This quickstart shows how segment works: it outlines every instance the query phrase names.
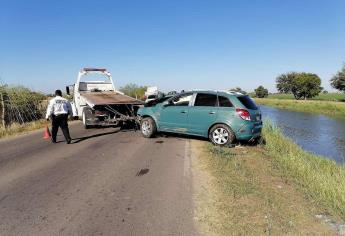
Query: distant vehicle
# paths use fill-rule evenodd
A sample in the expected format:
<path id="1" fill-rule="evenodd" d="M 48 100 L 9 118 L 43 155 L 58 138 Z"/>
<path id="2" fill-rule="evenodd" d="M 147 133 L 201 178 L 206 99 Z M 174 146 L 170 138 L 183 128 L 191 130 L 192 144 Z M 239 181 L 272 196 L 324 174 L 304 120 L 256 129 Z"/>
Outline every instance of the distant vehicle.
<path id="1" fill-rule="evenodd" d="M 154 94 L 156 95 L 148 95 L 145 101 L 145 103 L 147 103 L 153 100 L 156 100 L 158 97 L 158 95 Z"/>
<path id="2" fill-rule="evenodd" d="M 145 93 L 146 98 L 145 103 L 147 103 L 151 101 L 156 100 L 164 96 L 164 94 L 158 90 L 158 87 L 154 86 L 152 87 L 148 87 Z"/>
<path id="3" fill-rule="evenodd" d="M 138 114 L 141 118 L 141 131 L 144 137 L 151 138 L 158 132 L 169 132 L 208 137 L 214 144 L 222 146 L 231 144 L 236 140 L 253 140 L 261 135 L 262 125 L 261 112 L 254 102 L 249 96 L 236 92 L 208 91 L 191 91 L 178 94 L 165 100 L 147 105 L 138 110 Z"/>
<path id="4" fill-rule="evenodd" d="M 175 91 L 171 91 L 166 94 L 168 95 L 176 95 L 178 93 Z"/>
<path id="5" fill-rule="evenodd" d="M 70 87 L 72 87 L 73 95 L 74 112 L 83 122 L 85 128 L 89 128 L 96 125 L 108 126 L 119 125 L 121 126 L 127 123 L 133 123 L 137 121 L 137 111 L 143 102 L 129 96 L 125 95 L 121 92 L 116 90 L 110 73 L 106 69 L 90 68 L 84 68 L 79 72 L 76 83 L 74 85 L 65 87 L 67 94 L 70 94 Z"/>

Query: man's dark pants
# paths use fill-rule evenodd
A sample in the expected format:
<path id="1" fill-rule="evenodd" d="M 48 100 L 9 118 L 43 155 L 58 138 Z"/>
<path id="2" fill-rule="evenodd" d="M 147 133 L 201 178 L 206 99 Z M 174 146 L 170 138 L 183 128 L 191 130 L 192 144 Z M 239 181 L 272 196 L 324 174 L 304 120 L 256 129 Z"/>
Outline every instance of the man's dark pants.
<path id="1" fill-rule="evenodd" d="M 58 130 L 59 126 L 60 127 L 62 131 L 67 143 L 70 143 L 71 139 L 69 132 L 68 123 L 68 114 L 64 114 L 60 115 L 52 115 L 52 141 L 55 142 L 56 142 L 56 138 Z"/>

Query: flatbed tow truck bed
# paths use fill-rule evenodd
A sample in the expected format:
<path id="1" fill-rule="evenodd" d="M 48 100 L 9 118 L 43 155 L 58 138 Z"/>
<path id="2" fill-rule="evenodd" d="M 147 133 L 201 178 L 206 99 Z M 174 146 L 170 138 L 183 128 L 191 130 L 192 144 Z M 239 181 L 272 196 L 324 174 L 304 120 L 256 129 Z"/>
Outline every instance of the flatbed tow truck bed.
<path id="1" fill-rule="evenodd" d="M 90 107 L 93 107 L 99 105 L 119 105 L 123 104 L 130 105 L 141 105 L 145 104 L 143 102 L 129 96 L 118 93 L 112 91 L 108 91 L 106 92 L 83 92 L 79 94 L 83 97 L 84 97 Z"/>

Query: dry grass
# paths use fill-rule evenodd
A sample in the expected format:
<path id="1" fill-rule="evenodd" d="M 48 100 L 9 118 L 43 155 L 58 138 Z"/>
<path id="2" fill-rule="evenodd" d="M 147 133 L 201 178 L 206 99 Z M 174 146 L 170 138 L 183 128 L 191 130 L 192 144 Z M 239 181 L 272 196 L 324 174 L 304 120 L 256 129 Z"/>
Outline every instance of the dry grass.
<path id="1" fill-rule="evenodd" d="M 200 141 L 194 141 L 192 146 L 193 150 L 193 176 L 195 180 L 196 192 L 195 200 L 196 204 L 196 218 L 204 235 L 336 235 L 329 226 L 315 219 L 315 214 L 324 214 L 324 209 L 307 200 L 304 194 L 296 189 L 294 183 L 280 173 L 276 166 L 274 159 L 268 156 L 262 147 L 239 147 L 231 149 L 227 148 L 218 148 Z"/>
<path id="2" fill-rule="evenodd" d="M 9 126 L 5 128 L 1 126 L 0 127 L 0 138 L 2 138 L 19 134 L 30 131 L 42 128 L 47 124 L 47 121 L 43 120 L 39 120 L 37 121 L 30 122 L 23 124 L 18 124 L 16 123 Z"/>

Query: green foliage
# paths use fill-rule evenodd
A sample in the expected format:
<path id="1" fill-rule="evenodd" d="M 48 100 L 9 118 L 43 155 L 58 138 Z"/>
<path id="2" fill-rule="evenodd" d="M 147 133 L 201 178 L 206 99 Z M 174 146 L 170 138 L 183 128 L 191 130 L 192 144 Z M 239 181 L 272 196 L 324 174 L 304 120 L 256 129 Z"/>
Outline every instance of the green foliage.
<path id="1" fill-rule="evenodd" d="M 282 93 L 287 93 L 291 92 L 297 100 L 302 98 L 305 99 L 314 97 L 318 95 L 322 90 L 321 84 L 321 80 L 316 74 L 303 72 L 301 73 L 292 72 L 278 76 L 276 80 L 277 85 L 277 90 Z"/>
<path id="2" fill-rule="evenodd" d="M 243 94 L 247 94 L 247 92 L 243 90 L 239 87 L 236 87 L 228 90 L 231 92 L 238 92 Z"/>
<path id="3" fill-rule="evenodd" d="M 316 74 L 308 73 L 299 73 L 295 79 L 294 84 L 292 91 L 296 99 L 305 98 L 303 99 L 315 97 L 316 96 L 321 92 L 323 88 L 321 86 L 321 80 Z"/>
<path id="4" fill-rule="evenodd" d="M 269 98 L 262 99 L 256 98 L 255 102 L 260 105 L 265 105 L 294 111 L 314 113 L 317 114 L 322 114 L 327 116 L 334 117 L 345 118 L 345 107 L 342 102 L 322 101 L 299 100 L 285 99 L 275 99 L 277 98 L 271 99 L 269 95 Z"/>
<path id="5" fill-rule="evenodd" d="M 331 101 L 345 102 L 345 93 L 320 93 L 319 95 L 312 98 L 309 100 Z M 286 93 L 273 93 L 275 94 L 270 94 L 269 93 L 268 98 L 277 99 L 294 99 L 294 97 L 292 93 L 284 94 Z"/>
<path id="6" fill-rule="evenodd" d="M 45 110 L 45 105 L 41 103 L 47 98 L 43 93 L 35 92 L 25 87 L 21 86 L 10 86 L 4 85 L 0 87 L 0 92 L 3 96 L 5 106 L 5 110 L 4 119 L 6 124 L 31 122 L 30 121 L 41 119 Z"/>
<path id="7" fill-rule="evenodd" d="M 276 84 L 277 90 L 281 93 L 290 93 L 292 90 L 293 86 L 293 82 L 298 73 L 295 72 L 290 72 L 288 73 L 279 75 L 276 79 Z"/>
<path id="8" fill-rule="evenodd" d="M 344 62 L 343 68 L 339 71 L 338 72 L 331 80 L 331 85 L 332 87 L 341 91 L 345 91 L 345 64 Z"/>
<path id="9" fill-rule="evenodd" d="M 268 95 L 268 90 L 263 87 L 264 86 L 259 86 L 256 90 L 255 88 L 255 93 L 256 97 L 261 98 L 267 97 Z"/>
<path id="10" fill-rule="evenodd" d="M 130 83 L 120 88 L 120 92 L 121 91 L 125 94 L 132 97 L 143 100 L 145 97 L 145 92 L 147 88 L 147 86 L 139 86 L 136 84 Z"/>

